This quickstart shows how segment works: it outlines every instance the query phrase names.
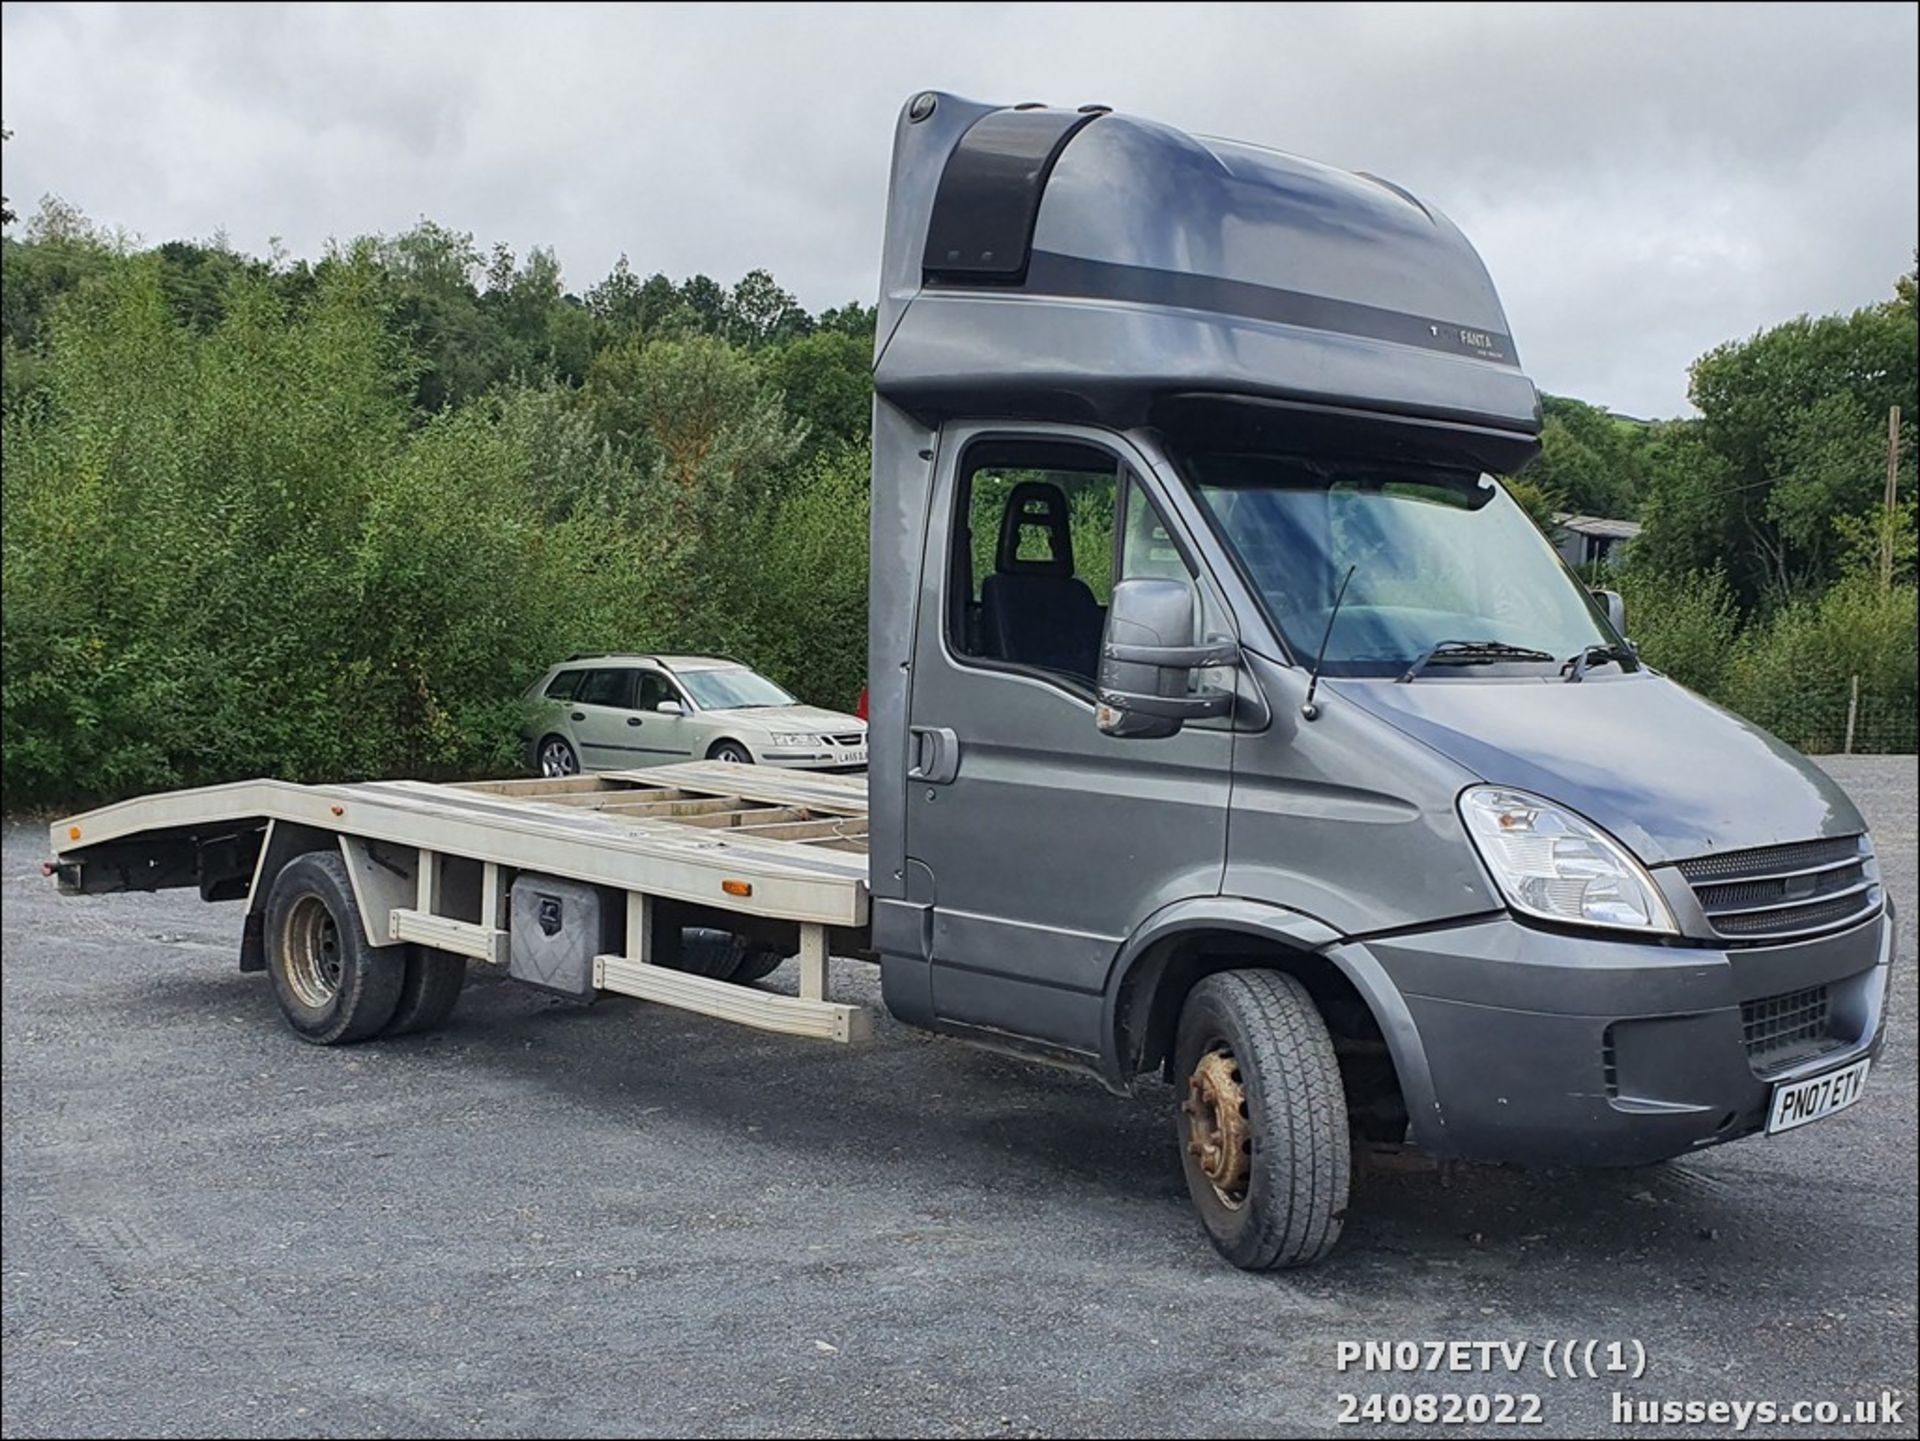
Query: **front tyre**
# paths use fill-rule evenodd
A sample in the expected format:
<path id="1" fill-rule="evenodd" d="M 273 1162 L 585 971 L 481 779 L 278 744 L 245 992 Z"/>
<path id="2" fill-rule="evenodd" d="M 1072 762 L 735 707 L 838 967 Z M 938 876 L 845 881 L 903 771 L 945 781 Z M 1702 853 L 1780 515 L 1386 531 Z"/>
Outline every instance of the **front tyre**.
<path id="1" fill-rule="evenodd" d="M 396 947 L 377 949 L 368 943 L 344 860 L 336 849 L 299 854 L 279 871 L 269 892 L 265 921 L 267 967 L 277 1001 L 291 1028 L 306 1041 L 322 1045 L 344 1044 L 374 1037 L 394 1018 L 406 976 L 405 959 Z"/>
<path id="2" fill-rule="evenodd" d="M 753 757 L 746 747 L 737 742 L 728 740 L 717 743 L 708 753 L 708 758 L 713 760 L 748 765 L 753 764 Z"/>
<path id="3" fill-rule="evenodd" d="M 1324 1258 L 1341 1234 L 1348 1200 L 1350 1153 L 1347 1113 L 1338 1065 L 1327 1027 L 1303 985 L 1281 971 L 1253 970 L 1216 973 L 1196 984 L 1183 1006 L 1176 1037 L 1174 1078 L 1182 1093 L 1178 1130 L 1184 1171 L 1191 1199 L 1218 1251 L 1237 1267 L 1254 1270 L 1304 1266 Z"/>

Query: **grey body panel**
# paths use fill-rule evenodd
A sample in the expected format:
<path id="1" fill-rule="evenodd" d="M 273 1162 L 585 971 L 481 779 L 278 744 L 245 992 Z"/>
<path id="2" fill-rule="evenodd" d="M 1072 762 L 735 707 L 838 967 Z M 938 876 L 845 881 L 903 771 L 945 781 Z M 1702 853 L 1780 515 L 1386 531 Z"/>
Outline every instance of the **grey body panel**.
<path id="1" fill-rule="evenodd" d="M 1644 671 L 1633 675 L 1594 673 L 1581 685 L 1533 681 L 1423 679 L 1411 684 L 1346 680 L 1323 685 L 1343 702 L 1367 711 L 1452 759 L 1473 776 L 1561 801 L 1608 831 L 1651 866 L 1703 855 L 1864 831 L 1864 821 L 1839 787 L 1819 768 L 1768 733 L 1656 674 Z"/>
<path id="2" fill-rule="evenodd" d="M 1476 778 L 1458 761 L 1386 725 L 1356 707 L 1326 703 L 1311 724 L 1299 715 L 1307 684 L 1304 671 L 1249 652 L 1246 671 L 1269 696 L 1274 719 L 1266 730 L 1237 737 L 1230 844 L 1224 888 L 1229 894 L 1267 902 L 1317 919 L 1344 936 L 1489 913 L 1503 906 L 1462 832 L 1454 804 L 1460 790 Z"/>

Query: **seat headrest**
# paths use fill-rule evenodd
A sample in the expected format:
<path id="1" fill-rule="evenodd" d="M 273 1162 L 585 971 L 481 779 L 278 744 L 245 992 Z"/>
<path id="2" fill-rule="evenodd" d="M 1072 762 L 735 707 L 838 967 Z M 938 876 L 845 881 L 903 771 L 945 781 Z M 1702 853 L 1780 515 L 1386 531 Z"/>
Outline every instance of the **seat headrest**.
<path id="1" fill-rule="evenodd" d="M 1023 481 L 1013 487 L 1004 509 L 996 558 L 996 571 L 1005 574 L 1047 574 L 1072 576 L 1074 565 L 1066 497 L 1058 486 L 1049 482 Z M 1022 557 L 1020 551 L 1025 533 L 1034 528 L 1045 533 L 1047 554 L 1044 558 Z"/>

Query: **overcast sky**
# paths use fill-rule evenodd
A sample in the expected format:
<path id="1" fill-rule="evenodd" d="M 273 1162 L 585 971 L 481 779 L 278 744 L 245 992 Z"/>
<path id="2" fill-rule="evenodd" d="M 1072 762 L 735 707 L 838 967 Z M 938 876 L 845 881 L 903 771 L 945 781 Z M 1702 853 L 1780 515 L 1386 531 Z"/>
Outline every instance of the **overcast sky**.
<path id="1" fill-rule="evenodd" d="M 1543 387 L 1643 416 L 1683 413 L 1687 362 L 1712 345 L 1798 313 L 1854 308 L 1886 297 L 1916 246 L 1916 9 L 1913 5 L 1768 7 L 989 5 L 569 7 L 517 6 L 4 6 L 5 191 L 24 218 L 48 191 L 150 242 L 224 232 L 239 249 L 316 255 L 329 238 L 403 229 L 423 215 L 509 246 L 554 245 L 572 289 L 591 285 L 624 251 L 638 270 L 733 278 L 764 265 L 810 309 L 874 295 L 891 126 L 905 96 L 932 87 L 997 101 L 1101 102 L 1194 131 L 1262 143 L 1392 179 L 1449 213 L 1481 250 L 1503 295 L 1523 362 Z"/>

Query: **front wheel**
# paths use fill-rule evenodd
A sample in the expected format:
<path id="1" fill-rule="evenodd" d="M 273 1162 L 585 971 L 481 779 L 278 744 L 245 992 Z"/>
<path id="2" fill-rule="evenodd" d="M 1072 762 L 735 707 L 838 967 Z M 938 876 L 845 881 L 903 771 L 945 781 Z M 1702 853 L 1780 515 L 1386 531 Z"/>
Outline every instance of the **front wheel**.
<path id="1" fill-rule="evenodd" d="M 1305 988 L 1293 977 L 1277 971 L 1227 971 L 1204 978 L 1188 996 L 1180 1017 L 1175 1047 L 1175 1081 L 1183 1090 L 1178 1127 L 1183 1167 L 1191 1198 L 1216 1248 L 1234 1265 L 1252 1270 L 1302 1266 L 1318 1261 L 1332 1249 L 1344 1224 L 1350 1176 L 1348 1119 L 1338 1064 L 1327 1028 Z"/>
<path id="2" fill-rule="evenodd" d="M 714 746 L 709 753 L 709 759 L 731 763 L 744 764 L 753 764 L 753 757 L 745 746 L 733 741 L 722 741 Z"/>

